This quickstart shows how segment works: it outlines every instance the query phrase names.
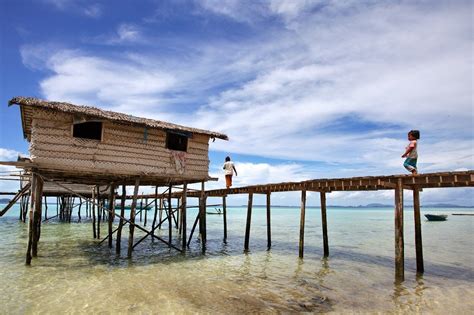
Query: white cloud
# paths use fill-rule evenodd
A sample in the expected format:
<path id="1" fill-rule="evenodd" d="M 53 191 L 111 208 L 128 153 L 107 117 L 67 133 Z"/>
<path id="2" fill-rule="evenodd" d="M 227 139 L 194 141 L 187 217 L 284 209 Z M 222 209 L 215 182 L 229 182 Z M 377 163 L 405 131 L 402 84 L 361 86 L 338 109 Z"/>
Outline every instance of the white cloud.
<path id="1" fill-rule="evenodd" d="M 0 148 L 0 161 L 16 161 L 18 157 L 21 153 L 14 150 L 4 148 Z M 0 180 L 0 191 L 5 192 L 14 192 L 18 191 L 19 187 L 19 182 L 11 180 Z M 13 179 L 16 177 L 10 177 L 10 174 L 19 174 L 19 170 L 15 167 L 11 166 L 0 165 L 0 178 L 6 178 Z"/>
<path id="2" fill-rule="evenodd" d="M 87 4 L 87 1 L 75 0 L 43 0 L 44 3 L 49 4 L 56 8 L 58 10 L 62 11 L 66 11 L 80 14 L 90 18 L 99 18 L 102 14 L 102 9 L 101 5 L 97 3 Z"/>
<path id="3" fill-rule="evenodd" d="M 22 49 L 23 63 L 34 68 L 45 68 L 52 72 L 40 83 L 41 91 L 46 98 L 88 104 L 105 104 L 117 110 L 223 132 L 230 136 L 231 142 L 216 142 L 211 148 L 223 151 L 284 159 L 322 162 L 333 166 L 330 171 L 310 171 L 296 164 L 283 169 L 282 176 L 305 175 L 307 171 L 310 177 L 398 173 L 403 172 L 401 155 L 406 144 L 406 132 L 411 129 L 421 129 L 420 160 L 422 171 L 473 169 L 472 44 L 471 7 L 469 2 L 427 4 L 423 2 L 333 1 L 297 1 L 273 0 L 250 5 L 246 1 L 199 1 L 202 9 L 259 27 L 259 22 L 272 15 L 281 16 L 285 26 L 278 30 L 275 25 L 267 30 L 260 29 L 256 37 L 234 43 L 227 41 L 194 41 L 185 43 L 163 38 L 145 38 L 145 30 L 133 24 L 121 24 L 108 43 L 139 43 L 144 50 L 106 56 L 96 56 L 82 50 L 37 50 L 28 45 Z M 235 178 L 238 184 L 270 182 L 282 165 L 242 165 L 245 176 Z M 162 54 L 160 48 L 167 45 L 173 53 Z"/>
<path id="4" fill-rule="evenodd" d="M 84 14 L 89 17 L 94 18 L 99 18 L 102 14 L 102 9 L 100 5 L 98 4 L 94 4 L 89 6 L 88 6 L 83 9 Z"/>

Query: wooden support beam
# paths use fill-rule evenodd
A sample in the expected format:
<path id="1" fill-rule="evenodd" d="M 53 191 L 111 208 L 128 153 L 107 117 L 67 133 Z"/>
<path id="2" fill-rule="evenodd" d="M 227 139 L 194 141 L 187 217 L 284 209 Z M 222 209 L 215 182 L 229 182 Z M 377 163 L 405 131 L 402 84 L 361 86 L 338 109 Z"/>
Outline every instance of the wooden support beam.
<path id="1" fill-rule="evenodd" d="M 158 211 L 158 197 L 156 197 L 158 194 L 158 186 L 155 186 L 155 190 L 154 205 L 154 216 L 152 226 L 152 241 L 154 241 L 154 232 L 156 224 L 157 217 Z"/>
<path id="2" fill-rule="evenodd" d="M 96 229 L 96 207 L 95 202 L 92 202 L 91 208 L 92 214 L 92 220 L 93 234 L 93 238 L 95 239 L 97 238 Z M 92 200 L 96 201 L 95 200 L 95 186 L 92 190 Z M 58 203 L 59 206 L 59 201 Z M 59 200 L 59 198 L 57 199 Z"/>
<path id="3" fill-rule="evenodd" d="M 398 283 L 404 281 L 404 244 L 403 221 L 403 189 L 402 180 L 400 177 L 397 182 L 397 186 L 395 190 L 395 278 Z"/>
<path id="4" fill-rule="evenodd" d="M 171 206 L 172 198 L 172 185 L 169 185 L 168 196 L 168 224 L 169 222 L 168 231 L 168 241 L 171 245 L 172 241 L 172 215 L 173 217 L 172 210 L 172 204 Z"/>
<path id="5" fill-rule="evenodd" d="M 120 212 L 119 225 L 117 231 L 116 250 L 116 254 L 120 255 L 121 249 L 121 241 L 122 229 L 124 224 L 123 217 L 125 216 L 125 212 L 126 192 L 126 185 L 122 185 L 121 207 Z"/>
<path id="6" fill-rule="evenodd" d="M 102 200 L 100 197 L 100 189 L 99 185 L 96 186 L 96 190 L 97 206 L 98 204 L 97 211 L 97 238 L 100 239 L 100 231 L 101 221 L 102 211 L 103 213 L 102 204 L 103 206 Z"/>
<path id="7" fill-rule="evenodd" d="M 422 239 L 421 221 L 420 216 L 420 199 L 419 190 L 415 188 L 413 191 L 414 214 L 415 233 L 415 237 L 416 257 L 417 273 L 423 274 L 424 272 L 423 252 Z"/>
<path id="8" fill-rule="evenodd" d="M 187 212 L 186 206 L 187 204 L 187 183 L 184 183 L 182 193 L 183 191 L 181 206 L 182 207 L 181 214 L 181 219 L 182 239 L 182 250 L 185 251 L 187 246 Z"/>
<path id="9" fill-rule="evenodd" d="M 306 190 L 302 190 L 301 193 L 301 203 L 300 224 L 300 228 L 299 249 L 299 257 L 303 259 L 304 253 L 304 238 L 305 220 L 306 200 Z"/>
<path id="10" fill-rule="evenodd" d="M 267 191 L 266 196 L 266 212 L 267 232 L 267 249 L 270 249 L 271 247 L 271 192 L 269 191 Z"/>
<path id="11" fill-rule="evenodd" d="M 133 245 L 133 241 L 135 222 L 135 213 L 137 202 L 138 192 L 140 184 L 140 180 L 138 177 L 135 181 L 134 191 L 133 198 L 130 211 L 130 220 L 131 224 L 129 226 L 129 230 L 128 251 L 128 255 L 127 253 L 128 258 L 132 258 Z"/>
<path id="12" fill-rule="evenodd" d="M 110 185 L 109 197 L 108 204 L 108 212 L 109 210 L 108 217 L 108 236 L 109 236 L 108 240 L 108 244 L 109 248 L 112 248 L 113 240 L 112 233 L 113 235 L 113 225 L 115 209 L 115 186 L 112 182 Z"/>
<path id="13" fill-rule="evenodd" d="M 34 173 L 31 179 L 31 188 L 29 208 L 29 215 L 28 236 L 28 240 L 26 256 L 26 265 L 30 265 L 32 258 L 32 250 L 34 239 L 36 235 L 36 228 L 34 224 L 34 213 L 36 208 L 38 188 L 38 184 L 39 176 Z"/>
<path id="14" fill-rule="evenodd" d="M 223 221 L 224 239 L 224 243 L 228 242 L 227 241 L 227 213 L 226 200 L 226 196 L 223 196 L 222 199 L 223 205 L 222 203 L 223 209 Z"/>
<path id="15" fill-rule="evenodd" d="M 207 239 L 206 214 L 206 199 L 205 186 L 205 182 L 201 182 L 201 194 L 199 202 L 200 206 L 199 211 L 199 226 L 200 230 L 201 242 L 204 250 L 205 248 Z"/>
<path id="16" fill-rule="evenodd" d="M 249 191 L 248 200 L 247 218 L 246 222 L 245 241 L 244 246 L 244 250 L 247 251 L 249 250 L 249 240 L 250 236 L 251 218 L 252 213 L 253 195 L 253 191 Z"/>
<path id="17" fill-rule="evenodd" d="M 37 257 L 38 247 L 38 243 L 40 238 L 41 230 L 42 208 L 42 197 L 43 187 L 44 181 L 39 175 L 37 180 L 36 195 L 36 199 L 34 211 L 33 216 L 33 221 L 34 227 L 33 232 L 32 255 L 32 257 Z"/>
<path id="18" fill-rule="evenodd" d="M 328 257 L 329 255 L 328 234 L 327 226 L 326 203 L 326 193 L 324 192 L 320 192 L 321 215 L 322 223 L 323 244 L 323 247 L 324 257 Z"/>

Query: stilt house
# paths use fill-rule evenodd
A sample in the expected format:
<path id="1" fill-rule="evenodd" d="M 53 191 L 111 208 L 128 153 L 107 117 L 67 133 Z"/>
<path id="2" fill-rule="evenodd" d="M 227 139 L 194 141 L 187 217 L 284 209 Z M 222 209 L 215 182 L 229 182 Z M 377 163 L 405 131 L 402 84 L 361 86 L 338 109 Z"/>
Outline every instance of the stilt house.
<path id="1" fill-rule="evenodd" d="M 183 126 L 162 121 L 136 117 L 126 114 L 103 110 L 88 106 L 80 106 L 62 102 L 54 102 L 26 97 L 16 97 L 9 101 L 9 105 L 20 105 L 23 132 L 24 136 L 30 143 L 29 151 L 31 164 L 25 167 L 38 170 L 42 175 L 51 179 L 86 184 L 94 184 L 116 182 L 117 184 L 130 183 L 139 176 L 141 185 L 160 185 L 199 182 L 210 180 L 208 173 L 209 165 L 208 151 L 210 139 L 229 139 L 225 134 Z"/>

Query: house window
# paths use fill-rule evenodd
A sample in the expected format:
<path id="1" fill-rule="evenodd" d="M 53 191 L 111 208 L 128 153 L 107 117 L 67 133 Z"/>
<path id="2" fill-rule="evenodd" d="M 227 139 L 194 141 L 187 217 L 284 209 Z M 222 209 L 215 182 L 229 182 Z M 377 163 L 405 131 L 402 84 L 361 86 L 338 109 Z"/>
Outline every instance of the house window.
<path id="1" fill-rule="evenodd" d="M 78 138 L 97 140 L 101 140 L 102 138 L 102 126 L 103 128 L 102 122 L 96 122 L 95 121 L 91 122 L 75 123 L 73 126 L 73 137 Z"/>
<path id="2" fill-rule="evenodd" d="M 171 150 L 182 151 L 186 152 L 187 150 L 188 138 L 187 136 L 176 133 L 171 132 L 167 132 L 166 143 L 166 148 L 170 149 Z"/>

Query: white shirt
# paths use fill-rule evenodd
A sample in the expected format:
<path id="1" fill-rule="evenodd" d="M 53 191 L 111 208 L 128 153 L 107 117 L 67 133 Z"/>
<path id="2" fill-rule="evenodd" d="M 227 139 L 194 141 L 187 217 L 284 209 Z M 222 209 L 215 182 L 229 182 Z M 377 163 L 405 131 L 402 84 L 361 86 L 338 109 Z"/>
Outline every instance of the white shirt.
<path id="1" fill-rule="evenodd" d="M 227 161 L 229 162 L 225 162 L 223 166 L 224 172 L 225 170 L 225 175 L 233 175 L 233 173 L 234 163 L 231 161 Z"/>

